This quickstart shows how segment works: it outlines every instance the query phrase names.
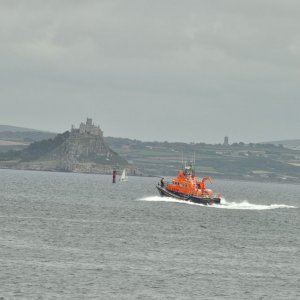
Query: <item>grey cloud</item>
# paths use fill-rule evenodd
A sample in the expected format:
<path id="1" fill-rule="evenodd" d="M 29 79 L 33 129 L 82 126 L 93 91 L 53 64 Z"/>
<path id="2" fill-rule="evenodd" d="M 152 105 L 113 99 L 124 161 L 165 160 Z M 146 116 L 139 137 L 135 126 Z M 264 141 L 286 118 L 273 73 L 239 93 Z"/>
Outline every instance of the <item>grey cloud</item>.
<path id="1" fill-rule="evenodd" d="M 90 114 L 104 126 L 103 131 L 112 135 L 152 140 L 189 140 L 218 141 L 227 133 L 235 139 L 248 141 L 297 137 L 299 122 L 293 113 L 300 105 L 296 100 L 299 94 L 300 34 L 299 3 L 291 0 L 217 1 L 148 1 L 144 0 L 128 1 L 115 0 L 105 1 L 71 1 L 66 0 L 38 1 L 14 1 L 0 1 L 0 50 L 1 122 L 28 127 L 39 127 L 43 119 L 43 129 L 62 131 L 77 118 L 79 122 Z M 186 122 L 186 128 L 177 127 L 182 114 L 189 114 L 192 118 Z M 127 126 L 121 128 L 118 123 L 124 112 L 135 117 L 127 118 Z M 23 113 L 15 113 L 12 103 L 17 103 L 24 108 Z M 209 129 L 199 133 L 199 126 L 202 122 L 209 125 Z M 56 114 L 56 123 L 47 114 Z M 161 126 L 178 130 L 158 130 Z M 278 122 L 278 118 L 285 120 L 285 126 Z M 56 106 L 62 107 L 62 113 L 57 112 Z M 251 114 L 253 123 L 246 121 Z M 46 113 L 42 108 L 44 104 L 48 108 Z M 256 126 L 264 131 L 252 130 Z"/>

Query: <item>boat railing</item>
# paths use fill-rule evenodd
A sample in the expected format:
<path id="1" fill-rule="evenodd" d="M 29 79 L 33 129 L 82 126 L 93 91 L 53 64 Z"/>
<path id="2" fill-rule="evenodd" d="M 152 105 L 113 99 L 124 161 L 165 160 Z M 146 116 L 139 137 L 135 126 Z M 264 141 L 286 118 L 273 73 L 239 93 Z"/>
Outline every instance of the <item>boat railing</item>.
<path id="1" fill-rule="evenodd" d="M 171 184 L 173 182 L 168 181 L 164 181 L 163 186 L 159 180 L 158 185 L 158 186 L 162 187 L 166 187 L 166 186 Z"/>

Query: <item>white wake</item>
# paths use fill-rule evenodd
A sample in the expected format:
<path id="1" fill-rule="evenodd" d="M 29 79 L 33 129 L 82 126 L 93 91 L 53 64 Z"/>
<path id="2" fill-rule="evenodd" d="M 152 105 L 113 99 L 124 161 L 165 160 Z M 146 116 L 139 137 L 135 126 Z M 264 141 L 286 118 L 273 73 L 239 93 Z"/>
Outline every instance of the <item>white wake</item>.
<path id="1" fill-rule="evenodd" d="M 137 200 L 143 201 L 156 202 L 168 202 L 181 203 L 189 205 L 193 205 L 212 208 L 225 209 L 247 210 L 268 210 L 282 208 L 297 208 L 297 207 L 289 205 L 281 204 L 255 204 L 251 203 L 246 200 L 245 200 L 241 202 L 230 202 L 223 198 L 221 198 L 221 204 L 205 205 L 200 204 L 172 198 L 168 197 L 152 196 L 148 196 L 150 197 L 145 197 Z"/>
<path id="2" fill-rule="evenodd" d="M 266 210 L 282 208 L 297 208 L 297 207 L 289 205 L 281 204 L 255 204 L 251 203 L 246 200 L 245 200 L 241 202 L 230 202 L 225 200 L 227 199 L 222 198 L 221 200 L 221 204 L 219 205 L 213 205 L 214 207 L 219 208 L 230 209 L 249 210 Z"/>

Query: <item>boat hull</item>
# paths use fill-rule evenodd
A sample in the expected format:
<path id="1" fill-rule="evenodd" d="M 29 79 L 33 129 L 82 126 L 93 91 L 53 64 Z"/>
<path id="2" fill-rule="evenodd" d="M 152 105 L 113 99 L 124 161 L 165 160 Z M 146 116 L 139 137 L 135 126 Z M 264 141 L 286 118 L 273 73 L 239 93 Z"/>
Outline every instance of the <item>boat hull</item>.
<path id="1" fill-rule="evenodd" d="M 161 196 L 171 197 L 177 199 L 195 203 L 206 205 L 216 204 L 220 204 L 221 199 L 217 197 L 215 198 L 202 197 L 198 197 L 190 195 L 180 194 L 182 193 L 177 193 L 169 191 L 165 188 L 160 186 L 161 185 L 157 185 L 156 187 L 158 190 Z"/>

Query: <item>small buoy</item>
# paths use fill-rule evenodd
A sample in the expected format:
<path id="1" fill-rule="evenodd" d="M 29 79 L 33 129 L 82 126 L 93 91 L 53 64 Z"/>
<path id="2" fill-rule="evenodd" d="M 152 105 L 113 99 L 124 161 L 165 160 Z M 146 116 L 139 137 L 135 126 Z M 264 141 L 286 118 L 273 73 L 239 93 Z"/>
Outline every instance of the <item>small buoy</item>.
<path id="1" fill-rule="evenodd" d="M 116 171 L 114 168 L 113 172 L 112 183 L 116 183 Z"/>

